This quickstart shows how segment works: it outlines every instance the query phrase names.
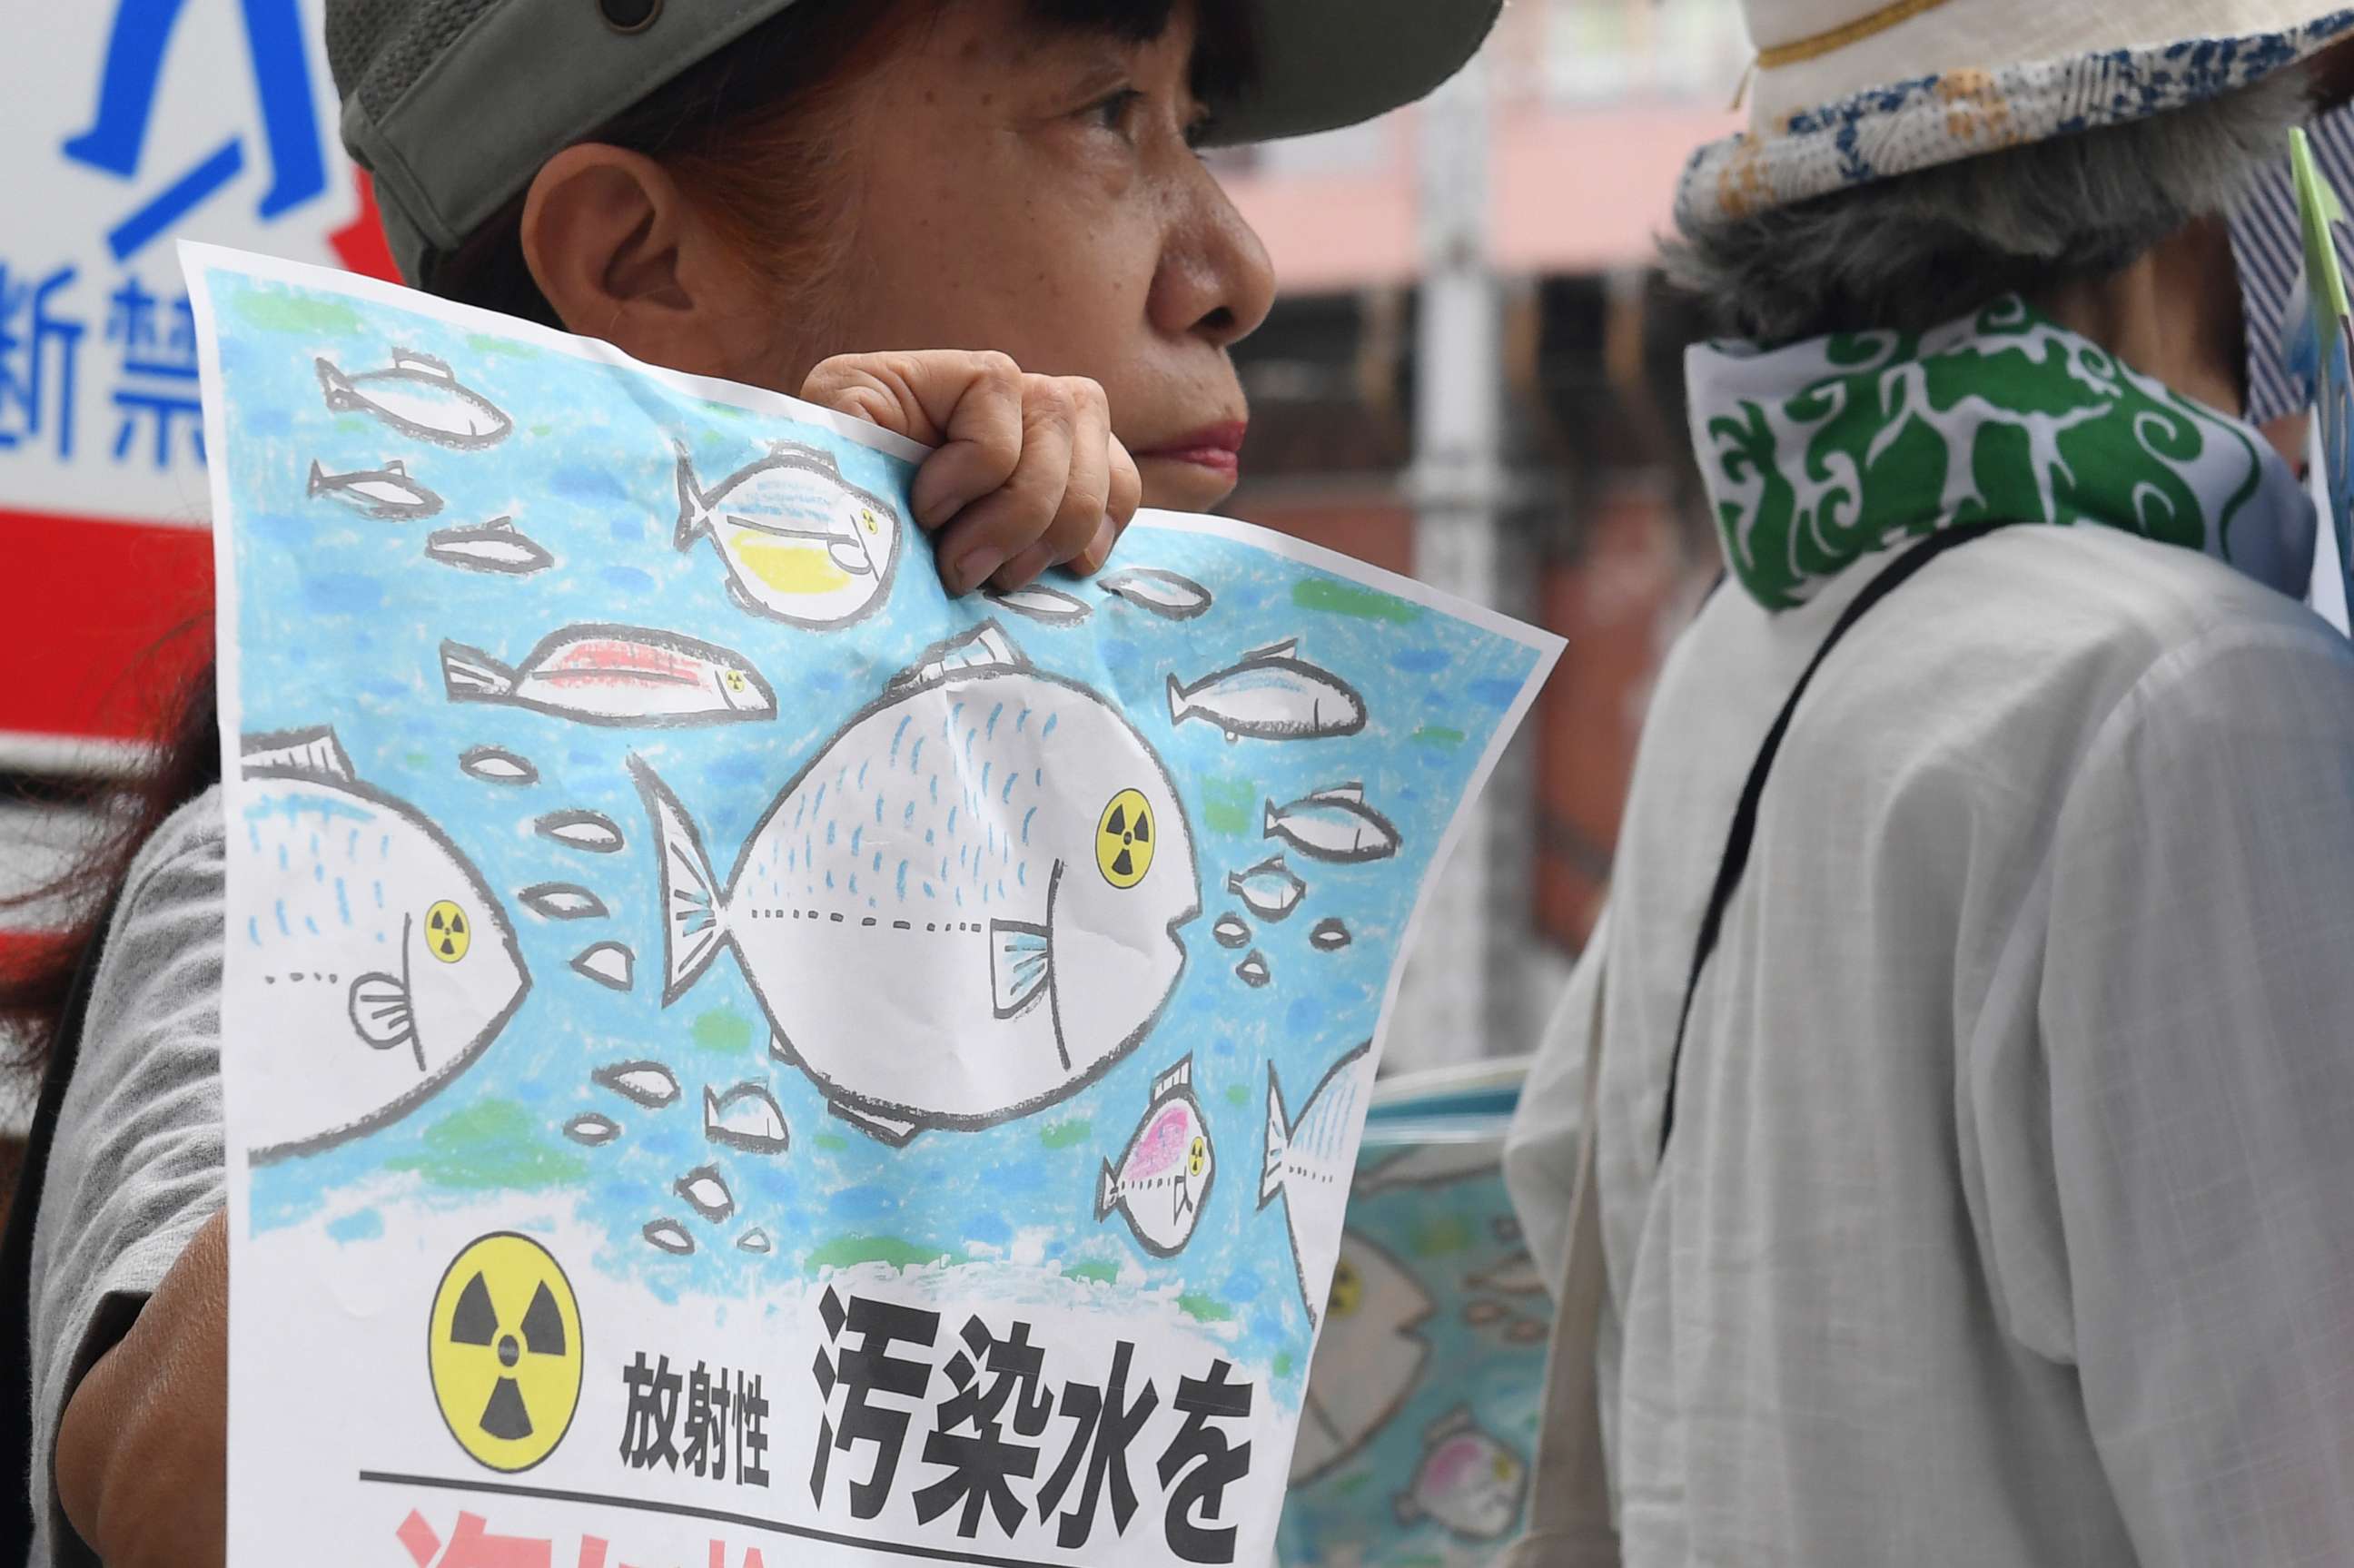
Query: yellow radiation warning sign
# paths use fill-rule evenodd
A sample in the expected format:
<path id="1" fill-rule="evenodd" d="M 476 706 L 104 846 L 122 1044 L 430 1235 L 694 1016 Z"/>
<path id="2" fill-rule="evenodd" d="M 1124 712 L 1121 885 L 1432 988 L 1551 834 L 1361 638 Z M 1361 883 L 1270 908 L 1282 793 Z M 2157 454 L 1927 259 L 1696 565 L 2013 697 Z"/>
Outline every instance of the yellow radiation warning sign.
<path id="1" fill-rule="evenodd" d="M 429 1332 L 429 1362 L 433 1392 L 446 1425 L 466 1454 L 491 1469 L 505 1472 L 525 1470 L 546 1457 L 561 1440 L 574 1415 L 584 1373 L 578 1304 L 567 1278 L 545 1247 L 518 1233 L 493 1233 L 471 1243 L 451 1263 L 435 1295 Z"/>
<path id="2" fill-rule="evenodd" d="M 1122 889 L 1134 886 L 1148 873 L 1153 857 L 1155 834 L 1150 806 L 1140 790 L 1127 789 L 1113 796 L 1099 820 L 1097 853 L 1100 871 L 1109 884 Z"/>
<path id="3" fill-rule="evenodd" d="M 461 906 L 452 901 L 443 900 L 436 903 L 429 909 L 426 921 L 428 947 L 435 958 L 445 963 L 454 963 L 463 959 L 471 945 L 472 927 Z"/>

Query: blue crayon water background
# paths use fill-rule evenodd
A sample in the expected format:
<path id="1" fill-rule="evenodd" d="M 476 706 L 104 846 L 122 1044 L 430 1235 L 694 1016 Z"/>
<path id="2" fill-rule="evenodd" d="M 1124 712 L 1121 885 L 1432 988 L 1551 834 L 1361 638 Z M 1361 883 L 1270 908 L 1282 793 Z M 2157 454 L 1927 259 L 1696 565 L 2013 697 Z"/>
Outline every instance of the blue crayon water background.
<path id="1" fill-rule="evenodd" d="M 949 601 L 919 541 L 903 556 L 885 609 L 849 628 L 819 633 L 755 618 L 732 605 L 710 540 L 678 550 L 674 442 L 685 442 L 707 489 L 785 437 L 832 451 L 847 482 L 904 502 L 910 466 L 815 426 L 688 396 L 645 375 L 375 302 L 217 269 L 210 270 L 236 544 L 242 725 L 248 733 L 333 725 L 362 780 L 419 809 L 455 839 L 506 907 L 534 982 L 523 1007 L 479 1061 L 404 1118 L 349 1144 L 254 1171 L 250 1208 L 256 1230 L 319 1223 L 338 1238 L 376 1234 L 399 1205 L 502 1202 L 592 1214 L 610 1238 L 594 1266 L 669 1298 L 686 1290 L 757 1300 L 764 1283 L 855 1263 L 1034 1257 L 1069 1278 L 1168 1289 L 1296 1406 L 1310 1340 L 1281 1205 L 1257 1205 L 1270 1062 L 1295 1118 L 1329 1063 L 1372 1033 L 1414 895 L 1469 779 L 1540 657 L 1522 642 L 1229 539 L 1138 525 L 1112 564 L 1167 567 L 1213 588 L 1213 609 L 1180 622 L 1066 581 L 1094 610 L 1085 625 L 1050 628 L 981 600 Z M 624 758 L 642 755 L 675 792 L 723 869 L 780 787 L 923 649 L 992 618 L 1034 664 L 1087 683 L 1119 704 L 1178 782 L 1203 875 L 1203 914 L 1180 933 L 1188 962 L 1156 1031 L 1097 1082 L 1035 1115 L 977 1133 L 928 1132 L 895 1150 L 840 1121 L 801 1072 L 769 1056 L 769 1030 L 731 954 L 666 1010 L 652 836 Z M 685 729 L 603 728 L 521 709 L 448 701 L 438 651 L 451 638 L 516 663 L 550 630 L 589 620 L 674 630 L 739 652 L 775 686 L 778 718 Z M 1097 1170 L 1127 1145 L 1156 1076 L 1190 1052 L 1219 1168 L 1203 1220 L 1178 1256 L 1150 1257 L 1119 1216 L 1094 1218 Z M 1288 855 L 1310 892 L 1285 922 L 1248 921 L 1273 980 L 1252 990 L 1209 927 L 1238 905 L 1224 879 L 1287 846 L 1262 837 L 1262 809 L 1350 779 L 1397 826 L 1404 847 L 1394 859 L 1349 867 Z M 1371 714 L 1360 736 L 1291 742 L 1229 741 L 1206 722 L 1171 726 L 1165 677 L 1196 681 L 1253 649 L 1295 636 L 1300 656 L 1356 685 Z M 387 366 L 395 347 L 436 356 L 514 418 L 513 435 L 484 451 L 450 451 L 323 405 L 315 358 L 356 374 Z M 447 503 L 428 521 L 375 521 L 305 487 L 314 459 L 332 475 L 398 460 Z M 423 556 L 428 532 L 504 516 L 556 556 L 553 568 L 519 578 L 453 569 Z M 701 1090 L 762 1080 L 785 1111 L 792 1147 L 776 1157 L 733 1153 L 705 1140 Z M 592 1068 L 637 1057 L 665 1063 L 683 1091 L 669 1107 L 643 1110 L 589 1080 Z M 534 818 L 568 808 L 604 812 L 628 839 L 620 853 L 586 854 L 533 834 Z M 554 922 L 525 908 L 515 890 L 549 880 L 583 884 L 609 906 L 610 918 Z M 684 1171 L 716 1160 L 737 1204 L 726 1226 L 705 1225 L 672 1192 Z M 637 955 L 634 990 L 616 995 L 567 968 L 586 947 L 609 939 Z M 527 757 L 540 779 L 520 789 L 462 773 L 459 754 L 486 744 Z M 614 1142 L 583 1148 L 561 1129 L 591 1110 L 621 1124 Z M 691 1256 L 658 1252 L 640 1232 L 667 1217 L 696 1237 Z M 1354 939 L 1336 953 L 1311 948 L 1310 928 L 1338 916 Z M 730 1245 L 750 1225 L 774 1239 L 768 1256 Z"/>

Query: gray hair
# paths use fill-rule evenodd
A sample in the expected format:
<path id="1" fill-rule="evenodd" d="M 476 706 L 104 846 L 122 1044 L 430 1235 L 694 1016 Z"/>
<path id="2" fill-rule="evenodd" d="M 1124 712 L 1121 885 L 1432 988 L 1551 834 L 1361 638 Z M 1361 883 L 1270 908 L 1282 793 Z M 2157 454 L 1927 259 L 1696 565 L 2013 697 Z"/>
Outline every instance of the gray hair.
<path id="1" fill-rule="evenodd" d="M 1664 243 L 1664 264 L 1671 281 L 1712 304 L 1723 330 L 1768 344 L 1861 329 L 1927 330 L 2010 291 L 2031 295 L 2058 284 L 2110 277 L 2198 218 L 2227 216 L 2266 165 L 2284 156 L 2287 132 L 2310 117 L 2309 81 L 2292 70 L 2240 90 L 2144 119 L 1987 154 L 1807 201 L 1734 217 L 1680 217 L 1681 238 Z"/>

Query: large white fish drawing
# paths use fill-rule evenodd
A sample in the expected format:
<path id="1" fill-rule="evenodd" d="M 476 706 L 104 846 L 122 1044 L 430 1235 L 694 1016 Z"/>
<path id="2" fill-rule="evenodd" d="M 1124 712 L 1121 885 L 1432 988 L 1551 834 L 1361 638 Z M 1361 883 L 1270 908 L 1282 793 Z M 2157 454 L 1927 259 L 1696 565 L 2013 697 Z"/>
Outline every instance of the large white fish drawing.
<path id="1" fill-rule="evenodd" d="M 432 356 L 395 348 L 389 368 L 347 376 L 326 358 L 317 358 L 315 366 L 327 408 L 338 412 L 355 411 L 369 414 L 403 435 L 459 450 L 478 450 L 496 444 L 512 431 L 512 419 L 482 396 L 460 383 L 448 363 Z"/>
<path id="2" fill-rule="evenodd" d="M 1391 1155 L 1356 1175 L 1354 1191 L 1366 1195 L 1399 1187 L 1442 1185 L 1477 1176 L 1493 1176 L 1500 1169 L 1500 1152 L 1493 1139 L 1469 1139 L 1458 1141 L 1430 1141 Z"/>
<path id="3" fill-rule="evenodd" d="M 403 520 L 429 517 L 440 512 L 444 503 L 440 496 L 410 477 L 404 461 L 395 459 L 377 470 L 329 474 L 316 459 L 313 461 L 305 494 L 310 497 L 325 495 L 378 520 Z"/>
<path id="4" fill-rule="evenodd" d="M 901 524 L 896 510 L 884 498 L 846 482 L 832 454 L 814 447 L 779 440 L 760 458 L 705 491 L 685 446 L 678 445 L 676 475 L 680 512 L 674 544 L 683 552 L 708 534 L 727 568 L 729 595 L 741 609 L 805 627 L 836 627 L 854 621 L 885 601 L 901 549 Z"/>
<path id="5" fill-rule="evenodd" d="M 1258 1208 L 1262 1210 L 1283 1196 L 1300 1295 L 1312 1324 L 1318 1321 L 1334 1263 L 1348 1195 L 1356 1137 L 1374 1082 L 1374 1058 L 1370 1040 L 1345 1053 L 1331 1065 L 1308 1097 L 1297 1120 L 1288 1118 L 1274 1062 L 1269 1060 L 1264 1156 Z"/>
<path id="6" fill-rule="evenodd" d="M 531 986 L 505 912 L 473 865 L 440 829 L 411 808 L 361 783 L 331 729 L 247 736 L 232 834 L 241 834 L 253 874 L 242 929 L 229 933 L 239 971 L 264 989 L 275 1026 L 241 1043 L 257 1080 L 266 1076 L 276 1087 L 242 1108 L 239 1128 L 256 1163 L 322 1150 L 398 1119 L 472 1065 L 514 1015 Z"/>
<path id="7" fill-rule="evenodd" d="M 686 811 L 642 758 L 630 763 L 656 832 L 666 948 L 665 1006 L 685 994 L 723 949 L 733 948 L 774 1031 L 773 1053 L 808 1074 L 839 1116 L 895 1144 L 927 1128 L 977 1129 L 1063 1099 L 1119 1060 L 1151 1030 L 1186 960 L 1177 930 L 1200 912 L 1193 844 L 1176 790 L 1157 756 L 1122 715 L 1087 687 L 1034 668 L 992 622 L 928 651 L 785 785 L 721 877 Z M 881 1013 L 876 978 L 896 972 L 923 981 L 894 986 Z"/>
<path id="8" fill-rule="evenodd" d="M 1215 1160 L 1205 1117 L 1193 1088 L 1193 1057 L 1189 1054 L 1153 1082 L 1147 1110 L 1118 1161 L 1103 1161 L 1095 1214 L 1099 1224 L 1116 1211 L 1123 1213 L 1140 1245 L 1154 1256 L 1172 1257 L 1183 1249 L 1196 1227 L 1215 1178 Z"/>
<path id="9" fill-rule="evenodd" d="M 506 704 L 588 724 L 622 726 L 671 726 L 774 718 L 777 699 L 770 683 L 738 653 L 678 633 L 615 625 L 580 624 L 560 629 L 542 639 L 517 666 L 510 667 L 479 649 L 449 640 L 440 644 L 441 663 L 449 701 Z"/>
<path id="10" fill-rule="evenodd" d="M 1320 1476 L 1353 1456 L 1398 1413 L 1422 1375 L 1431 1347 L 1417 1330 L 1432 1317 L 1436 1305 L 1417 1280 L 1382 1248 L 1355 1231 L 1343 1232 L 1328 1299 L 1325 1320 L 1317 1343 L 1288 1476 L 1295 1487 Z"/>
<path id="11" fill-rule="evenodd" d="M 1517 1525 L 1527 1489 L 1527 1463 L 1505 1443 L 1479 1427 L 1467 1406 L 1433 1425 L 1426 1435 L 1426 1448 L 1409 1489 L 1393 1500 L 1399 1521 L 1410 1525 L 1428 1517 L 1457 1535 L 1482 1541 L 1500 1540 Z"/>
<path id="12" fill-rule="evenodd" d="M 1240 737 L 1283 740 L 1346 736 L 1363 730 L 1367 710 L 1362 694 L 1333 673 L 1299 660 L 1296 638 L 1246 652 L 1235 664 L 1187 684 L 1172 673 L 1166 682 L 1172 725 L 1196 717 L 1213 724 L 1232 742 Z"/>
<path id="13" fill-rule="evenodd" d="M 1385 816 L 1365 804 L 1362 783 L 1352 782 L 1320 789 L 1279 807 L 1270 799 L 1264 807 L 1264 837 L 1282 839 L 1310 858 L 1335 863 L 1363 863 L 1395 855 L 1401 842 L 1397 829 Z"/>

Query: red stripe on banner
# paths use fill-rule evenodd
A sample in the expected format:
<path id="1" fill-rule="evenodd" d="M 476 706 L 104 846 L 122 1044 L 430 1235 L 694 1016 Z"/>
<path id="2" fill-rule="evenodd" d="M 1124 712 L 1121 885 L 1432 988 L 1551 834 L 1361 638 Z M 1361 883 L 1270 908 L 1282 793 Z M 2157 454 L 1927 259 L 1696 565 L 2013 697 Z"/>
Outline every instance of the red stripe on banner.
<path id="1" fill-rule="evenodd" d="M 354 176 L 359 197 L 359 210 L 352 224 L 330 234 L 329 240 L 345 267 L 353 271 L 396 283 L 401 281 L 384 230 L 367 172 L 355 168 Z"/>
<path id="2" fill-rule="evenodd" d="M 0 733 L 134 741 L 153 735 L 173 693 L 209 658 L 213 597 L 212 537 L 208 530 L 89 519 L 0 508 L 0 629 L 5 629 L 6 680 L 0 680 Z"/>

